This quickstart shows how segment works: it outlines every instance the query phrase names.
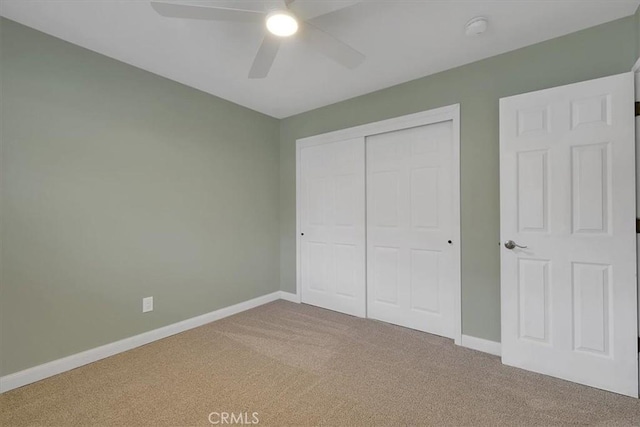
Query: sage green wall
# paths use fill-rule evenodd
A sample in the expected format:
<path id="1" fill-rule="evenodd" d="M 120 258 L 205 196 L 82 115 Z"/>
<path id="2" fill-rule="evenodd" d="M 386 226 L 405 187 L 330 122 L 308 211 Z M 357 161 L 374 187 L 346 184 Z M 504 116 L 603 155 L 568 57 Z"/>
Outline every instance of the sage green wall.
<path id="1" fill-rule="evenodd" d="M 635 14 L 636 20 L 636 33 L 637 53 L 637 57 L 639 57 L 640 59 L 640 8 L 639 6 Z"/>
<path id="2" fill-rule="evenodd" d="M 278 231 L 279 121 L 3 19 L 0 23 L 2 179 L 0 316 L 1 328 L 1 371 L 4 375 L 279 290 L 279 240 Z M 141 298 L 152 294 L 155 300 L 155 311 L 141 314 Z"/>
<path id="3" fill-rule="evenodd" d="M 281 261 L 281 288 L 285 291 L 295 292 L 295 139 L 457 103 L 461 103 L 461 174 L 462 298 L 463 334 L 496 341 L 500 341 L 499 255 L 499 179 L 498 100 L 502 97 L 604 76 L 630 71 L 636 57 L 637 22 L 635 15 L 616 21 L 393 87 L 285 119 L 281 123 L 280 168 Z"/>

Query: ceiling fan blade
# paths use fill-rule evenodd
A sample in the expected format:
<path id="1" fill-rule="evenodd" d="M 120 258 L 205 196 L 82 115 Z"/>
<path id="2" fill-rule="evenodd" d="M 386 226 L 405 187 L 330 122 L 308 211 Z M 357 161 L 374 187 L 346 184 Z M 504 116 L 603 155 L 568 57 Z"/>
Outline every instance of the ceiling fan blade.
<path id="1" fill-rule="evenodd" d="M 337 1 L 333 0 L 327 0 L 325 1 L 315 1 L 301 2 L 291 5 L 291 9 L 299 16 L 305 20 L 317 18 L 363 2 L 363 0 L 341 0 Z M 294 1 L 295 0 L 291 0 L 287 6 Z"/>
<path id="2" fill-rule="evenodd" d="M 256 79 L 265 78 L 268 74 L 271 68 L 281 43 L 280 39 L 270 35 L 266 35 L 258 51 L 254 60 L 248 76 L 251 79 Z"/>
<path id="3" fill-rule="evenodd" d="M 306 21 L 302 27 L 301 35 L 303 40 L 309 44 L 321 53 L 342 65 L 350 69 L 356 68 L 364 61 L 365 55 L 350 46 Z"/>
<path id="4" fill-rule="evenodd" d="M 265 14 L 262 12 L 246 10 L 226 8 L 200 6 L 196 5 L 182 4 L 160 1 L 152 1 L 151 5 L 161 16 L 190 19 L 213 20 L 225 21 L 248 22 L 263 22 Z"/>

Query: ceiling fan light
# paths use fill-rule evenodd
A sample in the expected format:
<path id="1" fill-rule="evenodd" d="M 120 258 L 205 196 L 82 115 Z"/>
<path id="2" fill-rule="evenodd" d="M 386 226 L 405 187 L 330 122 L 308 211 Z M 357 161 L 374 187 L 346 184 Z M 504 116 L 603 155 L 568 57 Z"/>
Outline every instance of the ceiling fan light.
<path id="1" fill-rule="evenodd" d="M 266 21 L 266 26 L 269 32 L 280 37 L 287 37 L 296 33 L 298 29 L 298 23 L 296 18 L 292 14 L 285 11 L 279 11 L 268 14 Z"/>

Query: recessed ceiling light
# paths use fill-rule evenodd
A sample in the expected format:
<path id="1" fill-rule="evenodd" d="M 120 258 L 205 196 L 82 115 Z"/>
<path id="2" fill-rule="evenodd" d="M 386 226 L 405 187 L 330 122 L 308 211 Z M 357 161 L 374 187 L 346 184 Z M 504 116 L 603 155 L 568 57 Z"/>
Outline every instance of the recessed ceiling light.
<path id="1" fill-rule="evenodd" d="M 465 32 L 467 36 L 477 36 L 483 34 L 487 30 L 488 22 L 486 18 L 482 17 L 476 17 L 467 22 L 465 28 Z"/>
<path id="2" fill-rule="evenodd" d="M 287 37 L 296 33 L 298 29 L 298 22 L 294 15 L 286 11 L 276 11 L 269 14 L 266 19 L 266 26 L 269 32 L 280 37 Z"/>

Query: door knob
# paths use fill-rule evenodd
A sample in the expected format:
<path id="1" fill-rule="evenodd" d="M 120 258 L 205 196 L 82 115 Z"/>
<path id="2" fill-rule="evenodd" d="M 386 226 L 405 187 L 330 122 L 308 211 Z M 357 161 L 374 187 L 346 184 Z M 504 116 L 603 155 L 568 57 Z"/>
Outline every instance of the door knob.
<path id="1" fill-rule="evenodd" d="M 527 246 L 523 246 L 516 244 L 513 240 L 509 240 L 505 242 L 504 245 L 506 248 L 511 250 L 517 247 L 518 248 L 527 248 Z"/>

